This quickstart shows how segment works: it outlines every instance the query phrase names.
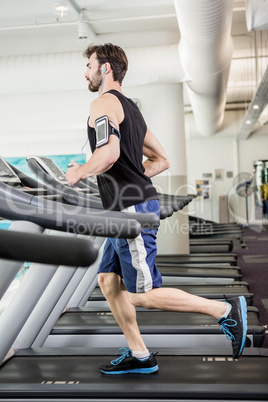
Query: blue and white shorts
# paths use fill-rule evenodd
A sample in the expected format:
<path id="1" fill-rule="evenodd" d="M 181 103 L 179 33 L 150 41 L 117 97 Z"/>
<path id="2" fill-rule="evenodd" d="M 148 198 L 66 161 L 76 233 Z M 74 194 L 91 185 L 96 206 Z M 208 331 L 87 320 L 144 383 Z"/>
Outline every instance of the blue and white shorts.
<path id="1" fill-rule="evenodd" d="M 161 275 L 155 263 L 155 259 L 157 252 L 156 239 L 157 229 L 142 229 L 141 233 L 134 239 L 128 239 L 108 238 L 105 245 L 102 259 L 97 273 L 105 273 L 112 272 L 121 276 L 128 291 L 132 293 L 142 293 L 147 292 L 154 288 L 159 288 L 162 283 Z M 160 209 L 158 200 L 152 200 L 123 209 L 125 212 L 130 212 L 145 213 L 152 212 L 158 214 Z"/>

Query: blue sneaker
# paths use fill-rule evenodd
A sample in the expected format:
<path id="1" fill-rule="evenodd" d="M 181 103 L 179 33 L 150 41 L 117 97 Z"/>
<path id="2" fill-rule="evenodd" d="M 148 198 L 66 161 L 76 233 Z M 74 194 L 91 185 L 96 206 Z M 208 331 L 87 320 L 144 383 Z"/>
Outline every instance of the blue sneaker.
<path id="1" fill-rule="evenodd" d="M 141 360 L 133 356 L 132 355 L 132 349 L 120 348 L 116 354 L 121 356 L 116 359 L 111 361 L 111 364 L 103 365 L 99 366 L 102 373 L 111 375 L 128 374 L 128 373 L 149 374 L 156 372 L 158 369 L 158 365 L 154 354 L 150 353 L 149 357 L 145 360 Z"/>
<path id="2" fill-rule="evenodd" d="M 247 307 L 246 300 L 244 296 L 239 296 L 239 297 L 227 299 L 225 303 L 229 303 L 232 307 L 230 312 L 226 317 L 224 316 L 219 319 L 218 322 L 221 326 L 220 331 L 223 331 L 227 338 L 232 341 L 233 353 L 233 358 L 237 359 L 242 353 L 243 349 L 245 345 L 247 330 Z"/>

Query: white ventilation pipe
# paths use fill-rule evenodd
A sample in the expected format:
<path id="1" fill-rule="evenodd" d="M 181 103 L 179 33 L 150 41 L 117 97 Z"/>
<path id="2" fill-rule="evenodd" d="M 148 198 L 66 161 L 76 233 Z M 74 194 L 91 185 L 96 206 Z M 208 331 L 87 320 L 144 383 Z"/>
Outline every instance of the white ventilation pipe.
<path id="1" fill-rule="evenodd" d="M 68 53 L 62 53 L 16 56 L 0 57 L 0 95 L 51 92 L 87 89 L 87 84 L 84 77 L 87 61 L 82 56 L 81 52 L 72 52 Z M 182 69 L 176 44 L 168 46 L 160 46 L 125 49 L 129 60 L 129 70 L 123 83 L 126 86 L 133 86 L 150 84 L 155 83 L 177 83 L 187 80 L 187 75 Z"/>
<path id="2" fill-rule="evenodd" d="M 190 77 L 191 81 L 187 83 L 187 89 L 198 129 L 200 133 L 206 136 L 210 136 L 218 131 L 223 120 L 226 97 L 227 84 L 233 48 L 232 44 L 231 31 L 233 0 L 174 0 L 179 27 L 181 34 L 181 40 L 179 44 L 179 51 L 182 67 Z"/>
<path id="3" fill-rule="evenodd" d="M 246 0 L 246 17 L 247 27 L 248 31 L 259 30 L 267 30 L 268 28 L 268 1 L 266 0 Z"/>

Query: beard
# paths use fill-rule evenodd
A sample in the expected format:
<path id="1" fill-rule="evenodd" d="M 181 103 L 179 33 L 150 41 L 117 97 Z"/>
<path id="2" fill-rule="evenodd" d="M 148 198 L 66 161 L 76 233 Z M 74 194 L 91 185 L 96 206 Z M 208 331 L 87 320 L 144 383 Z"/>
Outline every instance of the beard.
<path id="1" fill-rule="evenodd" d="M 91 80 L 88 80 L 88 87 L 89 91 L 94 92 L 98 92 L 99 89 L 102 83 L 102 77 L 101 68 L 100 66 L 95 75 L 96 76 L 93 76 Z"/>

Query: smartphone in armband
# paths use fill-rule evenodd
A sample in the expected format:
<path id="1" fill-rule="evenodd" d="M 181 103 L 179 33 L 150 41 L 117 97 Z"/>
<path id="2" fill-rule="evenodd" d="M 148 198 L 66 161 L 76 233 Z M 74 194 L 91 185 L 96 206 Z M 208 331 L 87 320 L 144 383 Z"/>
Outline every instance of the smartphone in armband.
<path id="1" fill-rule="evenodd" d="M 98 148 L 108 143 L 110 135 L 115 135 L 119 138 L 119 142 L 121 138 L 119 131 L 115 128 L 111 126 L 109 119 L 107 115 L 103 115 L 105 116 L 100 117 L 95 120 L 96 141 L 96 148 Z"/>
<path id="2" fill-rule="evenodd" d="M 108 143 L 109 139 L 109 121 L 108 116 L 105 115 L 95 120 L 96 141 L 96 148 L 100 147 Z"/>

